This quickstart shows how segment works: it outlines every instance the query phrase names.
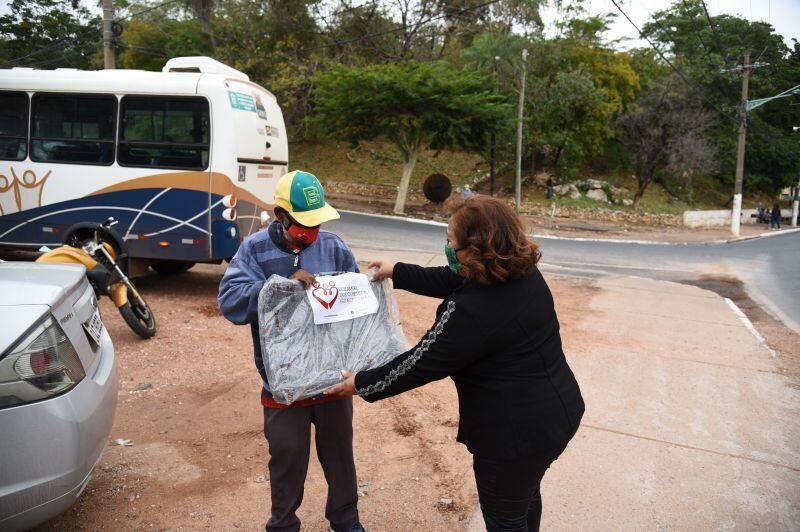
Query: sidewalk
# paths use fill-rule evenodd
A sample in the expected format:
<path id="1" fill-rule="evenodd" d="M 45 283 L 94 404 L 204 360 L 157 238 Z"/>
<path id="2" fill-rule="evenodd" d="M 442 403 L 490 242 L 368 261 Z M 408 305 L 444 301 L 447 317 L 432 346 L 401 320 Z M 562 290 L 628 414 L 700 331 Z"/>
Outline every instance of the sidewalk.
<path id="1" fill-rule="evenodd" d="M 553 465 L 543 485 L 543 530 L 745 529 L 796 530 L 800 524 L 800 394 L 795 384 L 779 372 L 772 353 L 760 344 L 724 300 L 711 292 L 680 284 L 618 276 L 597 281 L 598 294 L 588 304 L 584 319 L 563 328 L 563 338 L 570 363 L 581 385 L 588 408 L 581 429 L 563 456 Z M 484 530 L 478 511 L 470 522 L 469 531 Z M 573 341 L 587 332 L 588 341 Z"/>
<path id="2" fill-rule="evenodd" d="M 745 529 L 787 530 L 800 528 L 800 393 L 794 381 L 780 372 L 775 354 L 760 343 L 726 300 L 712 292 L 681 284 L 630 277 L 604 277 L 590 282 L 594 293 L 581 308 L 562 308 L 556 296 L 559 315 L 581 318 L 562 321 L 562 337 L 570 364 L 581 384 L 587 408 L 582 427 L 564 455 L 553 466 L 543 485 L 544 511 L 542 530 Z M 380 257 L 432 265 L 445 263 L 443 257 L 428 253 L 354 249 L 361 262 Z M 478 508 L 466 528 L 474 532 L 485 530 Z"/>

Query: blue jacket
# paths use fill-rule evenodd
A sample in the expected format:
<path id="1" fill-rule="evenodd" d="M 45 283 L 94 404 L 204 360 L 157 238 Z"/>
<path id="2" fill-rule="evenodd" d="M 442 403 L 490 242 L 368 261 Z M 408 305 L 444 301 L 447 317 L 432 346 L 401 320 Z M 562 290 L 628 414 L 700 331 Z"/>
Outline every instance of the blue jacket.
<path id="1" fill-rule="evenodd" d="M 250 236 L 242 244 L 228 266 L 220 284 L 218 295 L 218 304 L 224 316 L 236 325 L 250 324 L 254 348 L 255 363 L 264 383 L 264 387 L 269 390 L 262 356 L 258 331 L 258 295 L 265 281 L 274 274 L 288 278 L 298 270 L 303 269 L 315 275 L 337 272 L 359 272 L 356 261 L 350 249 L 336 234 L 320 230 L 318 239 L 297 254 L 285 245 L 279 221 L 274 221 L 269 227 Z"/>

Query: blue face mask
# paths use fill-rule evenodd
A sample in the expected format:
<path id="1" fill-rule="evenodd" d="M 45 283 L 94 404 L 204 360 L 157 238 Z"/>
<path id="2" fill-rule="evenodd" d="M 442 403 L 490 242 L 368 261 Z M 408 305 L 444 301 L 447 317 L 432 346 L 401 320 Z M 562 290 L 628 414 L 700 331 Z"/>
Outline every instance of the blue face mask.
<path id="1" fill-rule="evenodd" d="M 450 244 L 448 239 L 445 245 L 445 253 L 447 260 L 449 266 L 453 272 L 457 273 L 463 266 L 459 260 L 457 256 L 457 251 L 463 250 L 463 248 L 454 249 Z"/>

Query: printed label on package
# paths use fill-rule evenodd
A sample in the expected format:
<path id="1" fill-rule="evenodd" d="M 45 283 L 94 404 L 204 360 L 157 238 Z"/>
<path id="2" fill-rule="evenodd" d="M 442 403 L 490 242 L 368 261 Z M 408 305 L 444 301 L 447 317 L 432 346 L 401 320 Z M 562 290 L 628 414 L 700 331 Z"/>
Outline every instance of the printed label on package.
<path id="1" fill-rule="evenodd" d="M 376 313 L 379 308 L 379 304 L 370 285 L 370 281 L 366 275 L 358 273 L 349 272 L 344 274 L 333 276 L 317 276 L 314 284 L 306 292 L 309 301 L 313 311 L 314 323 L 319 324 L 338 322 Z"/>

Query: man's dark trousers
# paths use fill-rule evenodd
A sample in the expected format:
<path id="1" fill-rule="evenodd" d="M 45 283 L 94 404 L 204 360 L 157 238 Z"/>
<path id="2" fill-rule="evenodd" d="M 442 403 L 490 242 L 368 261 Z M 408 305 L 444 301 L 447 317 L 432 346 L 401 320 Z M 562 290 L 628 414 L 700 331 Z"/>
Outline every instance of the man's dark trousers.
<path id="1" fill-rule="evenodd" d="M 357 483 L 352 444 L 353 438 L 352 420 L 353 416 L 352 397 L 308 406 L 299 406 L 282 409 L 264 407 L 264 433 L 269 445 L 270 458 L 269 467 L 271 490 L 271 516 L 266 526 L 268 532 L 295 532 L 300 530 L 300 521 L 295 514 L 302 502 L 310 454 L 311 423 L 315 425 L 317 455 L 321 464 L 328 486 L 326 517 L 336 528 L 347 530 L 359 521 L 357 506 Z"/>

